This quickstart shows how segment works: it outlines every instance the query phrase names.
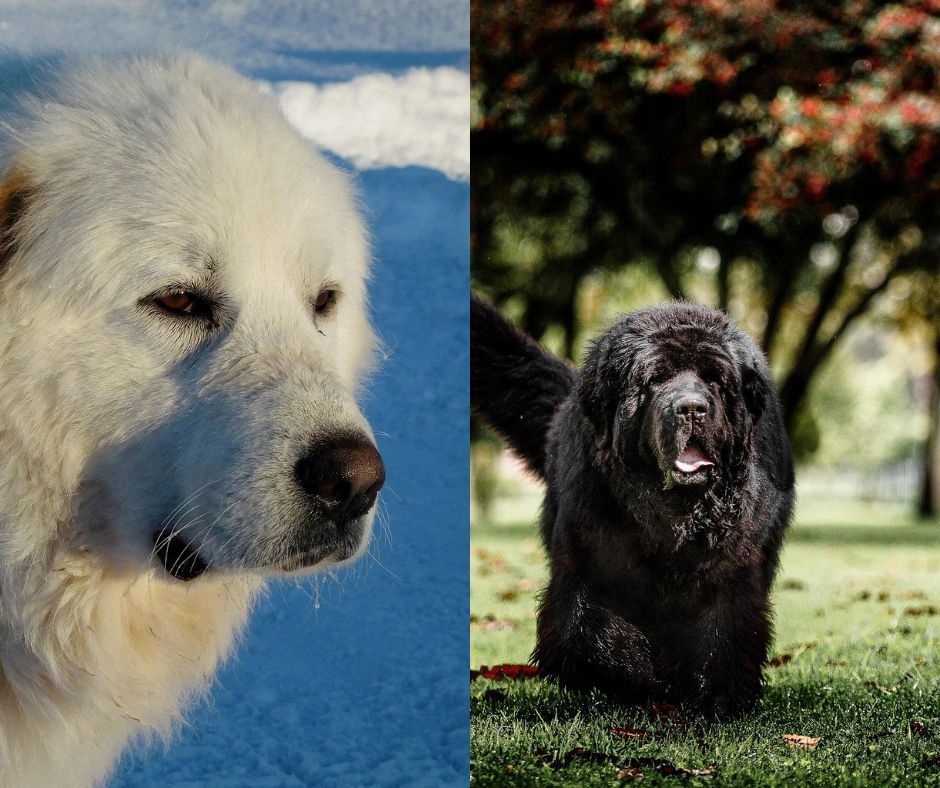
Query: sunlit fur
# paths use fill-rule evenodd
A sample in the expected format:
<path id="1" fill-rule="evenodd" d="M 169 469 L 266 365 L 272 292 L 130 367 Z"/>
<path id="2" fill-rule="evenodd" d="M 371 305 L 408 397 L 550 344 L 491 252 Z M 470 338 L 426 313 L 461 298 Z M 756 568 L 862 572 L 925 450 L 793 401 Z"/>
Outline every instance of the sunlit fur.
<path id="1" fill-rule="evenodd" d="M 340 429 L 372 435 L 354 400 L 359 375 L 368 365 L 373 342 L 365 303 L 368 245 L 347 178 L 294 134 L 271 99 L 228 70 L 190 55 L 90 64 L 71 70 L 4 120 L 0 300 L 0 785 L 84 785 L 103 781 L 131 737 L 170 733 L 190 697 L 205 689 L 218 663 L 228 653 L 266 574 L 276 573 L 291 535 L 308 515 L 291 476 L 294 462 L 311 441 Z M 226 309 L 214 326 L 157 313 L 146 299 L 157 290 L 209 276 Z M 190 539 L 211 569 L 189 584 L 173 579 L 153 557 L 153 530 L 164 524 Z M 316 319 L 310 303 L 325 285 L 341 292 L 334 314 Z M 373 516 L 369 513 L 360 550 L 364 549 Z"/>

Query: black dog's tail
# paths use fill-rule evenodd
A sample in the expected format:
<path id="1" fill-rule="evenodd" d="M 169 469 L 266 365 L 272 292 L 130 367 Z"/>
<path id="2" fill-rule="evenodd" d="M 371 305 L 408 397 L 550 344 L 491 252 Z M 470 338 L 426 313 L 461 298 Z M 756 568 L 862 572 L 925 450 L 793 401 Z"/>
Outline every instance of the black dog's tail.
<path id="1" fill-rule="evenodd" d="M 545 477 L 545 449 L 548 430 L 556 410 L 572 389 L 576 376 L 574 370 L 562 360 L 549 353 L 513 325 L 489 304 L 471 294 L 471 406 L 474 413 L 504 437 L 511 447 L 525 462 L 530 470 L 541 478 Z"/>

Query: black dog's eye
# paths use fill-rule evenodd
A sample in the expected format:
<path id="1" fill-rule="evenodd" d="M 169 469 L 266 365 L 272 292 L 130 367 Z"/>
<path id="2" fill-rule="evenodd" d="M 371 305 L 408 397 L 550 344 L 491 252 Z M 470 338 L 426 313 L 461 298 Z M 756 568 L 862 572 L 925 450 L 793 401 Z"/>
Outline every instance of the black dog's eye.
<path id="1" fill-rule="evenodd" d="M 200 317 L 211 317 L 211 307 L 204 299 L 192 292 L 181 290 L 173 290 L 153 296 L 153 302 L 162 309 L 173 314 Z"/>
<path id="2" fill-rule="evenodd" d="M 338 290 L 331 288 L 323 288 L 313 302 L 313 307 L 316 316 L 324 316 L 330 313 L 333 309 L 338 299 Z"/>
<path id="3" fill-rule="evenodd" d="M 710 371 L 701 375 L 701 379 L 708 385 L 721 385 L 722 379 L 720 375 L 714 372 Z"/>
<path id="4" fill-rule="evenodd" d="M 702 381 L 709 385 L 714 385 L 722 388 L 725 385 L 727 377 L 720 368 L 709 367 L 702 370 L 699 375 Z"/>

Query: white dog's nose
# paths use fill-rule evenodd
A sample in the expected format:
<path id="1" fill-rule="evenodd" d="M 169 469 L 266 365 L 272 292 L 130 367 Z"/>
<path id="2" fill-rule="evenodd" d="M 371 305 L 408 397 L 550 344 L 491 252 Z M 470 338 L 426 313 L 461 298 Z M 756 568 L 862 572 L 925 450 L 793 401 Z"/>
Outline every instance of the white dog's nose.
<path id="1" fill-rule="evenodd" d="M 372 507 L 385 479 L 385 468 L 381 456 L 372 442 L 363 436 L 347 435 L 316 443 L 309 453 L 300 459 L 295 467 L 296 478 L 301 487 L 319 503 L 327 517 L 340 525 L 365 515 Z"/>

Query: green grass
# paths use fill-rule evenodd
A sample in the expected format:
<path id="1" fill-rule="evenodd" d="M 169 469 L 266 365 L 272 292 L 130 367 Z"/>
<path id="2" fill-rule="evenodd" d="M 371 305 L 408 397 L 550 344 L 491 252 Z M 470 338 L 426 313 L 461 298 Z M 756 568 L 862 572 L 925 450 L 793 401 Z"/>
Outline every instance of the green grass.
<path id="1" fill-rule="evenodd" d="M 917 523 L 900 510 L 858 504 L 808 502 L 801 505 L 783 555 L 775 592 L 776 638 L 772 653 L 792 657 L 785 665 L 766 669 L 766 696 L 758 711 L 740 722 L 710 725 L 673 716 L 657 719 L 649 709 L 618 707 L 599 696 L 563 692 L 549 682 L 475 680 L 471 686 L 471 781 L 480 785 L 612 785 L 623 767 L 632 766 L 647 785 L 680 781 L 689 785 L 940 785 L 940 523 Z M 536 526 L 535 500 L 530 497 L 500 502 L 492 523 L 472 523 L 471 588 L 471 665 L 526 662 L 534 642 L 536 596 L 547 575 Z M 783 733 L 821 738 L 815 750 L 792 749 L 782 740 Z M 713 769 L 709 775 L 663 776 L 657 767 L 665 764 L 682 769 Z M 640 729 L 643 738 L 624 739 L 610 734 L 613 727 Z M 607 756 L 581 757 L 565 755 L 579 747 Z"/>

